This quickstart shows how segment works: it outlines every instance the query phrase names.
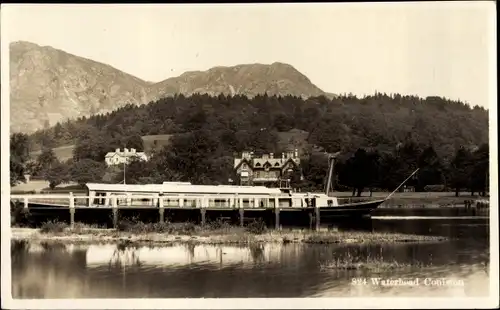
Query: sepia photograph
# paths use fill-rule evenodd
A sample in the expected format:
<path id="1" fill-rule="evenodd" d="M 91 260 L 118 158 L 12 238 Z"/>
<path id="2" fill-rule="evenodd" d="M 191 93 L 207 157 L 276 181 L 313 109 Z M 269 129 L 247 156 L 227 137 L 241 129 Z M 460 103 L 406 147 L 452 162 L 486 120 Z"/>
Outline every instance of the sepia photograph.
<path id="1" fill-rule="evenodd" d="M 499 306 L 496 4 L 492 1 L 391 2 L 196 4 L 1 4 L 1 228 L 2 309 L 168 309 L 444 308 L 495 308 Z"/>

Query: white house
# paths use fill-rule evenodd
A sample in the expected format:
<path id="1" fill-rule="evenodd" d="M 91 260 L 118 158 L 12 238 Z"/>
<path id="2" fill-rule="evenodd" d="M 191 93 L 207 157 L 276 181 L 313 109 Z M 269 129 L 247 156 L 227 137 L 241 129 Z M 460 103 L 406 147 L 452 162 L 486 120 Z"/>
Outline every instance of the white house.
<path id="1" fill-rule="evenodd" d="M 115 152 L 108 152 L 105 157 L 105 161 L 108 166 L 119 165 L 130 162 L 134 159 L 138 159 L 140 160 L 147 161 L 148 159 L 147 155 L 143 152 L 138 152 L 133 148 L 129 150 L 128 148 L 124 148 L 124 151 L 119 150 L 121 149 L 116 149 Z"/>

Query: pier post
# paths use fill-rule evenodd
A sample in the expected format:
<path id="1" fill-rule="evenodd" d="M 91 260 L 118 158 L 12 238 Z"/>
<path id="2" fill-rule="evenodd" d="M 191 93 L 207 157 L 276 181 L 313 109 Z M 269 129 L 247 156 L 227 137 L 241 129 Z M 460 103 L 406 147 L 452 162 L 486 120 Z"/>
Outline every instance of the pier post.
<path id="1" fill-rule="evenodd" d="M 95 191 L 89 191 L 88 206 L 90 207 L 94 204 L 94 200 L 96 193 L 95 195 Z M 99 204 L 99 200 L 97 203 Z"/>
<path id="2" fill-rule="evenodd" d="M 309 216 L 309 229 L 312 230 L 313 218 L 312 212 L 310 210 L 308 214 Z"/>
<path id="3" fill-rule="evenodd" d="M 315 227 L 316 231 L 319 231 L 320 227 L 320 208 L 317 206 L 315 206 Z"/>
<path id="4" fill-rule="evenodd" d="M 28 208 L 28 204 L 29 206 L 28 201 L 28 197 L 24 197 L 24 209 L 27 210 Z"/>
<path id="5" fill-rule="evenodd" d="M 243 227 L 244 225 L 244 210 L 242 205 L 241 205 L 239 210 L 239 214 L 240 226 Z"/>
<path id="6" fill-rule="evenodd" d="M 275 229 L 279 230 L 280 228 L 280 211 L 279 200 L 276 196 L 276 198 L 274 198 L 275 218 Z"/>
<path id="7" fill-rule="evenodd" d="M 111 205 L 110 204 L 110 200 L 109 196 L 110 198 L 110 194 L 108 191 L 105 195 L 106 199 L 105 197 L 105 201 L 104 205 L 107 206 Z"/>
<path id="8" fill-rule="evenodd" d="M 164 201 L 162 197 L 160 199 L 159 196 L 156 196 L 155 200 L 158 201 L 159 213 L 160 219 L 160 223 L 164 223 Z"/>
<path id="9" fill-rule="evenodd" d="M 69 195 L 69 199 L 70 223 L 70 228 L 72 229 L 74 228 L 75 218 L 75 204 L 74 197 L 72 192 L 70 192 Z"/>
<path id="10" fill-rule="evenodd" d="M 201 209 L 200 207 L 201 219 L 201 225 L 204 226 L 205 226 L 206 222 L 206 209 L 202 207 Z"/>
<path id="11" fill-rule="evenodd" d="M 117 229 L 118 219 L 118 209 L 117 198 L 116 196 L 112 198 L 112 203 L 113 221 L 113 228 Z"/>
<path id="12" fill-rule="evenodd" d="M 280 219 L 280 208 L 275 208 L 275 229 L 277 230 L 281 230 Z"/>

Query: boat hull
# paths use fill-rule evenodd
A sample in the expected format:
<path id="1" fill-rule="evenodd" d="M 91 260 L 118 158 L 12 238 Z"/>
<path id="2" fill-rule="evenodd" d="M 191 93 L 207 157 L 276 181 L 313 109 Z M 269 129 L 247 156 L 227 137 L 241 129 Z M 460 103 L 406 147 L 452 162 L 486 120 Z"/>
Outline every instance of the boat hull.
<path id="1" fill-rule="evenodd" d="M 372 201 L 362 202 L 357 203 L 353 203 L 336 206 L 328 207 L 320 207 L 320 215 L 323 219 L 323 217 L 355 217 L 366 216 L 370 215 L 372 211 L 379 207 L 386 200 L 376 200 Z"/>

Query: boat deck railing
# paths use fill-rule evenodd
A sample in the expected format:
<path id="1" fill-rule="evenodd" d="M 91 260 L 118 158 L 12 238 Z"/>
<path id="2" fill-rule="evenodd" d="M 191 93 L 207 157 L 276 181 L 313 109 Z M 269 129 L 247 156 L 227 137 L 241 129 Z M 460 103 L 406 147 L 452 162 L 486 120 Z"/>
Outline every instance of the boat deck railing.
<path id="1" fill-rule="evenodd" d="M 224 194 L 216 195 L 168 195 L 148 194 L 140 195 L 114 194 L 107 196 L 91 195 L 75 195 L 71 194 L 32 194 L 10 195 L 11 201 L 15 201 L 24 202 L 26 208 L 30 204 L 42 204 L 47 206 L 62 207 L 88 208 L 109 207 L 124 208 L 129 207 L 152 208 L 158 207 L 163 208 L 174 208 L 178 207 L 193 208 L 238 208 L 242 207 L 247 208 L 275 208 L 275 206 L 282 207 L 280 199 L 288 199 L 293 198 L 300 199 L 300 197 L 290 197 L 286 195 L 273 195 L 269 196 Z"/>

